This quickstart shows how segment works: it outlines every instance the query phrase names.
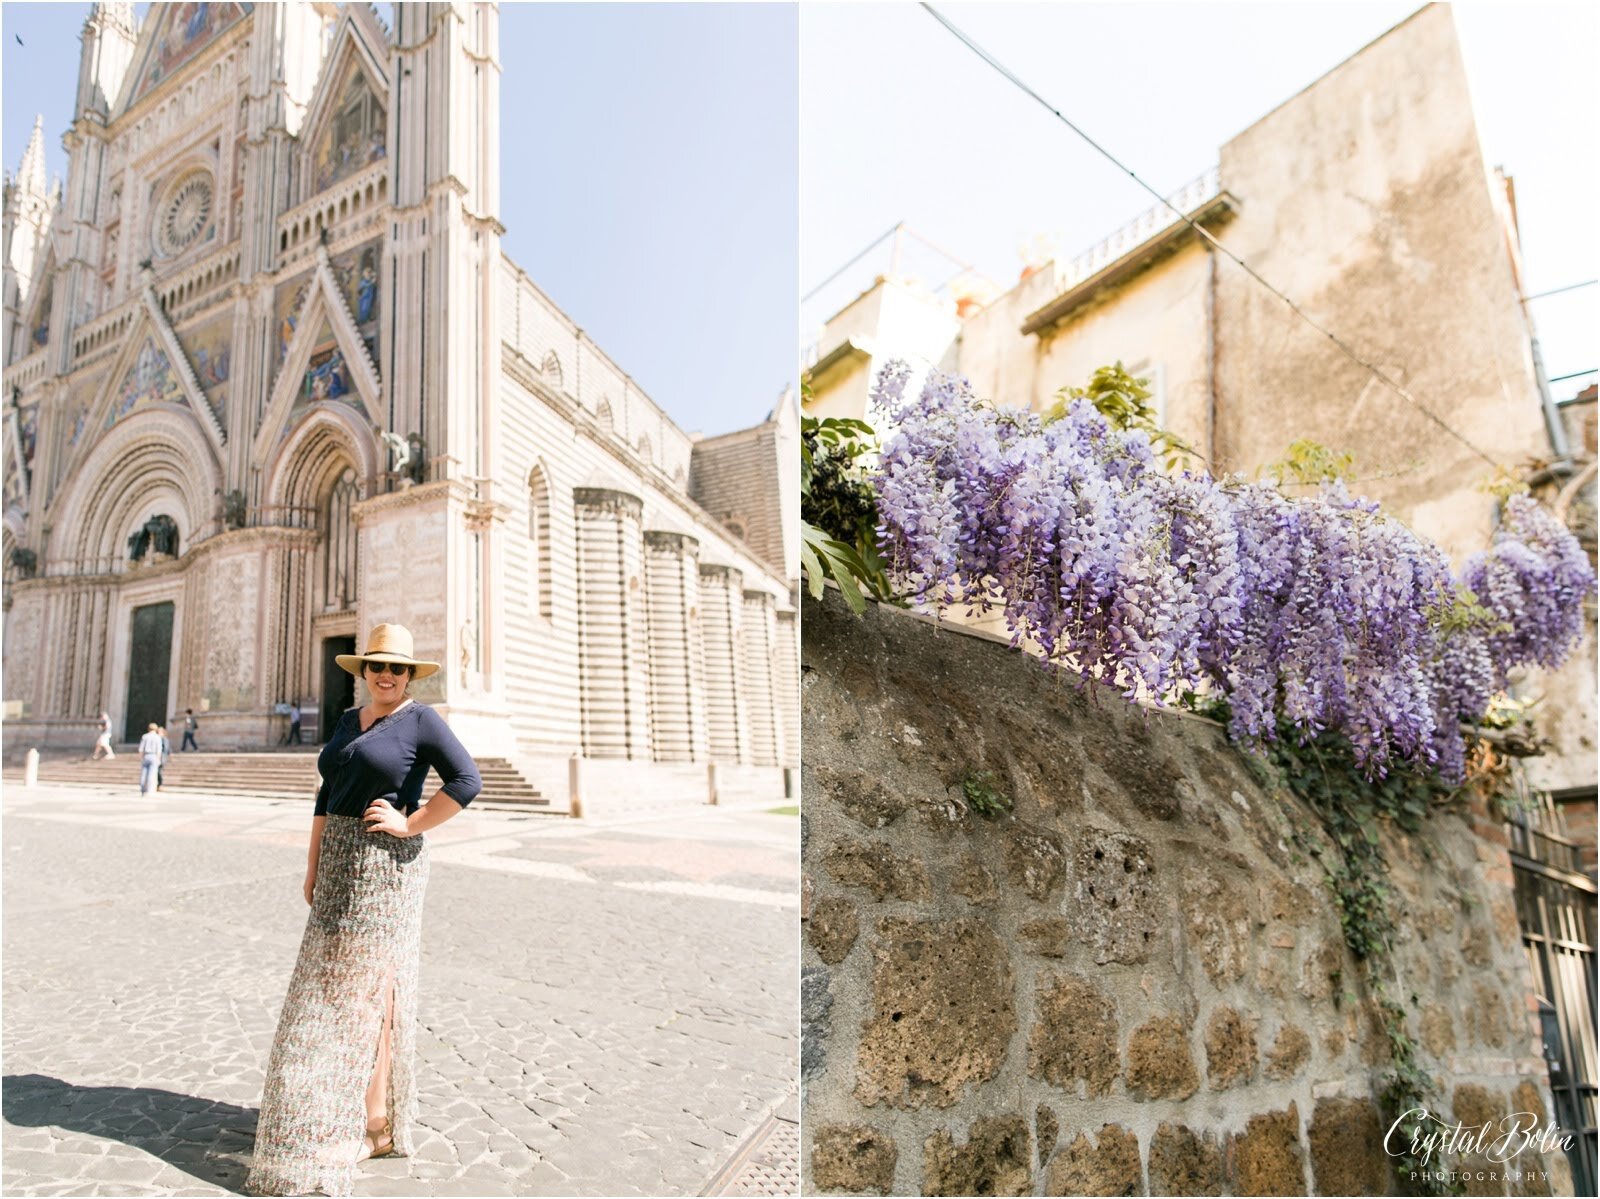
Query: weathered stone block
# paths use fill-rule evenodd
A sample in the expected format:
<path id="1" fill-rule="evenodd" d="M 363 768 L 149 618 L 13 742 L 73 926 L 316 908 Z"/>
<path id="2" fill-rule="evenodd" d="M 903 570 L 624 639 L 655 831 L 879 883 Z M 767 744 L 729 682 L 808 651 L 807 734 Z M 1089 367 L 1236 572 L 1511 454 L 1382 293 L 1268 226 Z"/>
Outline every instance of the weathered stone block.
<path id="1" fill-rule="evenodd" d="M 827 897 L 815 902 L 807 928 L 807 939 L 824 962 L 833 965 L 843 961 L 856 941 L 859 931 L 859 919 L 856 905 L 843 897 Z"/>
<path id="2" fill-rule="evenodd" d="M 1186 1027 L 1178 1018 L 1169 1016 L 1151 1019 L 1135 1029 L 1129 1040 L 1126 1079 L 1129 1095 L 1138 1100 L 1187 1098 L 1198 1089 L 1199 1079 L 1190 1049 Z"/>
<path id="3" fill-rule="evenodd" d="M 1392 1058 L 1392 1049 L 1388 1037 L 1386 1023 L 1378 1006 L 1374 1000 L 1368 999 L 1350 1012 L 1354 1027 L 1354 1037 L 1359 1042 L 1361 1061 L 1370 1066 L 1386 1065 Z"/>
<path id="4" fill-rule="evenodd" d="M 970 1128 L 965 1145 L 957 1147 L 949 1131 L 939 1130 L 925 1140 L 922 1195 L 933 1196 L 1016 1196 L 1032 1194 L 1032 1143 L 1027 1120 L 1019 1115 L 978 1118 Z"/>
<path id="5" fill-rule="evenodd" d="M 1125 735 L 1114 740 L 1089 737 L 1082 743 L 1090 759 L 1116 783 L 1120 784 L 1139 810 L 1158 820 L 1172 820 L 1180 814 L 1178 784 L 1183 775 L 1181 769 L 1149 743 L 1149 731 L 1130 727 L 1123 730 Z"/>
<path id="6" fill-rule="evenodd" d="M 1214 1134 L 1198 1135 L 1187 1127 L 1163 1122 L 1152 1137 L 1149 1152 L 1149 1186 L 1151 1195 L 1186 1196 L 1217 1196 L 1223 1193 L 1223 1151 Z"/>
<path id="7" fill-rule="evenodd" d="M 1303 1154 L 1299 1139 L 1299 1118 L 1296 1105 L 1292 1102 L 1286 1110 L 1251 1117 L 1244 1132 L 1230 1136 L 1228 1144 L 1228 1163 L 1234 1192 L 1240 1195 L 1307 1195 Z"/>
<path id="8" fill-rule="evenodd" d="M 1212 1013 L 1205 1036 L 1209 1085 L 1213 1090 L 1224 1090 L 1248 1083 L 1254 1075 L 1257 1063 L 1257 1049 L 1252 1026 L 1240 1013 L 1230 1007 L 1220 1007 Z"/>
<path id="9" fill-rule="evenodd" d="M 1059 1121 L 1055 1112 L 1051 1107 L 1042 1104 L 1037 1106 L 1035 1116 L 1035 1139 L 1039 1164 L 1043 1166 L 1055 1148 L 1059 1130 Z"/>
<path id="10" fill-rule="evenodd" d="M 954 875 L 951 884 L 952 891 L 976 906 L 989 906 L 998 898 L 998 888 L 990 871 L 973 855 L 964 856 Z"/>
<path id="11" fill-rule="evenodd" d="M 1499 1123 L 1506 1116 L 1506 1105 L 1504 1097 L 1478 1084 L 1461 1084 L 1455 1088 L 1452 1098 L 1453 1115 L 1470 1135 L 1488 1125 L 1486 1141 L 1492 1143 L 1496 1136 Z M 1465 1192 L 1470 1195 L 1500 1195 L 1506 1193 L 1506 1183 L 1500 1178 L 1491 1178 L 1490 1174 L 1504 1174 L 1508 1168 L 1525 1169 L 1528 1163 L 1516 1160 L 1499 1168 L 1483 1154 L 1465 1154 L 1449 1164 L 1462 1170 Z"/>
<path id="12" fill-rule="evenodd" d="M 1019 934 L 1027 948 L 1032 952 L 1041 956 L 1059 958 L 1065 955 L 1072 941 L 1072 930 L 1066 919 L 1059 917 L 1044 917 L 1027 922 L 1019 930 Z"/>
<path id="13" fill-rule="evenodd" d="M 1335 940 L 1331 937 L 1314 943 L 1304 959 L 1298 992 L 1305 997 L 1319 1002 L 1331 998 L 1343 985 L 1343 975 L 1345 946 L 1342 940 Z"/>
<path id="14" fill-rule="evenodd" d="M 1507 1047 L 1511 1040 L 1511 1025 L 1508 1018 L 1505 999 L 1492 986 L 1479 982 L 1474 987 L 1474 1001 L 1470 1010 L 1474 1019 L 1476 1038 L 1479 1044 L 1485 1048 L 1502 1049 Z"/>
<path id="15" fill-rule="evenodd" d="M 1147 841 L 1131 835 L 1088 827 L 1078 834 L 1073 855 L 1073 881 L 1066 911 L 1076 927 L 1078 939 L 1093 947 L 1096 963 L 1146 961 L 1152 950 L 1152 935 L 1165 925 L 1154 875 L 1154 856 Z"/>
<path id="16" fill-rule="evenodd" d="M 1106 1124 L 1101 1129 L 1095 1143 L 1091 1143 L 1087 1133 L 1080 1133 L 1076 1139 L 1052 1158 L 1048 1166 L 1044 1193 L 1048 1196 L 1111 1196 L 1138 1195 L 1144 1192 L 1138 1139 L 1133 1133 L 1118 1125 Z"/>
<path id="17" fill-rule="evenodd" d="M 974 827 L 973 818 L 965 803 L 958 797 L 959 790 L 952 787 L 948 793 L 924 797 L 918 801 L 916 811 L 917 817 L 923 825 L 944 837 L 950 837 L 957 833 L 971 833 Z"/>
<path id="18" fill-rule="evenodd" d="M 1311 1042 L 1306 1032 L 1295 1025 L 1284 1025 L 1279 1031 L 1269 1052 L 1263 1074 L 1271 1080 L 1285 1080 L 1297 1076 L 1309 1060 L 1311 1051 Z M 1344 1042 L 1343 1034 L 1339 1034 L 1338 1038 L 1341 1049 Z"/>
<path id="19" fill-rule="evenodd" d="M 808 967 L 801 972 L 801 1017 L 802 1023 L 801 1054 L 802 1078 L 808 1080 L 821 1075 L 826 1066 L 826 1048 L 831 1029 L 829 1014 L 833 1002 L 830 971 L 822 967 Z"/>
<path id="20" fill-rule="evenodd" d="M 1455 1117 L 1468 1131 L 1488 1125 L 1497 1125 L 1506 1114 L 1505 1098 L 1491 1092 L 1480 1084 L 1460 1084 L 1454 1090 L 1452 1104 Z"/>
<path id="21" fill-rule="evenodd" d="M 1028 1074 L 1068 1090 L 1075 1090 L 1078 1079 L 1084 1080 L 1089 1097 L 1107 1094 L 1119 1071 L 1118 1030 L 1113 1001 L 1091 981 L 1072 975 L 1060 975 L 1041 980 L 1035 1000 L 1036 1020 L 1030 1032 L 1028 1048 Z"/>
<path id="22" fill-rule="evenodd" d="M 1261 923 L 1275 922 L 1295 927 L 1302 927 L 1309 923 L 1319 910 L 1319 905 L 1316 895 L 1309 889 L 1296 883 L 1278 880 L 1261 887 Z"/>
<path id="23" fill-rule="evenodd" d="M 1516 1084 L 1511 1096 L 1513 1113 L 1531 1113 L 1541 1125 L 1545 1122 L 1545 1106 L 1541 1088 L 1531 1080 L 1525 1079 Z"/>
<path id="24" fill-rule="evenodd" d="M 1007 949 L 987 926 L 971 920 L 926 920 L 891 918 L 881 921 L 874 951 L 872 1009 L 858 1048 L 856 1095 L 867 1106 L 880 1102 L 902 1107 L 947 1107 L 958 1100 L 966 1086 L 995 1076 L 1017 1027 L 1013 977 Z"/>
<path id="25" fill-rule="evenodd" d="M 822 1125 L 813 1134 L 811 1160 L 811 1182 L 817 1189 L 886 1194 L 892 1189 L 897 1150 L 893 1138 L 864 1125 Z"/>
<path id="26" fill-rule="evenodd" d="M 1453 1021 L 1447 1008 L 1440 1004 L 1430 1004 L 1423 1007 L 1420 1018 L 1421 1041 L 1425 1049 L 1437 1058 L 1456 1049 L 1456 1039 Z"/>
<path id="27" fill-rule="evenodd" d="M 1251 945 L 1251 919 L 1248 896 L 1241 886 L 1204 869 L 1191 869 L 1184 873 L 1182 892 L 1187 934 L 1212 982 L 1220 986 L 1244 977 L 1249 961 Z"/>
<path id="28" fill-rule="evenodd" d="M 823 794 L 850 818 L 869 828 L 880 828 L 892 823 L 910 806 L 911 798 L 887 785 L 884 780 L 860 769 L 837 770 L 818 763 L 814 771 L 815 779 Z"/>
<path id="29" fill-rule="evenodd" d="M 845 840 L 831 847 L 824 856 L 824 866 L 832 877 L 842 885 L 869 890 L 877 901 L 890 897 L 902 900 L 922 901 L 931 898 L 931 889 L 926 871 L 921 862 L 896 853 L 888 847 L 860 840 Z"/>
<path id="30" fill-rule="evenodd" d="M 1065 854 L 1060 839 L 1054 835 L 1029 825 L 1019 822 L 1012 827 L 1008 836 L 1005 854 L 1006 865 L 1011 881 L 1022 888 L 1030 898 L 1042 901 L 1060 887 L 1065 870 Z"/>
<path id="31" fill-rule="evenodd" d="M 1472 922 L 1463 929 L 1460 941 L 1460 956 L 1468 965 L 1479 968 L 1487 968 L 1492 960 L 1490 936 L 1487 927 L 1480 923 Z"/>
<path id="32" fill-rule="evenodd" d="M 1391 1162 L 1382 1145 L 1384 1130 L 1377 1106 L 1368 1098 L 1327 1098 L 1317 1101 L 1308 1133 L 1316 1195 L 1380 1195 L 1388 1193 L 1393 1175 Z"/>

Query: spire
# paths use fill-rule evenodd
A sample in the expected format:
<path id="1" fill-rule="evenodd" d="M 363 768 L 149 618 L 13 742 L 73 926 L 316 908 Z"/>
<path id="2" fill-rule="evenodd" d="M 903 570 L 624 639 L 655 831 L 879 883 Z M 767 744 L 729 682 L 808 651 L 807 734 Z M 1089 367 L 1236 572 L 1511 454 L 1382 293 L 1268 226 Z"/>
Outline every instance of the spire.
<path id="1" fill-rule="evenodd" d="M 103 118 L 108 117 L 131 60 L 137 37 L 132 4 L 123 1 L 94 3 L 80 35 L 82 44 L 76 113 L 79 118 L 91 113 Z"/>
<path id="2" fill-rule="evenodd" d="M 34 128 L 21 162 L 15 181 L 17 187 L 33 194 L 44 195 L 46 187 L 46 171 L 43 120 L 42 114 L 37 116 Z"/>
<path id="3" fill-rule="evenodd" d="M 118 2 L 94 3 L 90 19 L 100 18 L 101 23 L 111 23 L 131 32 L 135 29 L 134 7 L 130 0 L 118 0 Z"/>

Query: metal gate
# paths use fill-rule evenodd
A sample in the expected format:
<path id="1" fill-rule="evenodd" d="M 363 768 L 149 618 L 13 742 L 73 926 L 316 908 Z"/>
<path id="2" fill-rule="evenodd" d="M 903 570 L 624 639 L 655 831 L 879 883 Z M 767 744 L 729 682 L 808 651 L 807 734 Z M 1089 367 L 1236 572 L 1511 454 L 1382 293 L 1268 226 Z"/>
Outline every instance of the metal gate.
<path id="1" fill-rule="evenodd" d="M 1596 882 L 1582 873 L 1581 848 L 1567 837 L 1560 810 L 1547 794 L 1515 815 L 1509 823 L 1511 857 L 1521 932 L 1539 1002 L 1543 1040 L 1555 1109 L 1552 1116 L 1563 1132 L 1574 1136 L 1569 1155 L 1577 1195 L 1596 1194 Z"/>

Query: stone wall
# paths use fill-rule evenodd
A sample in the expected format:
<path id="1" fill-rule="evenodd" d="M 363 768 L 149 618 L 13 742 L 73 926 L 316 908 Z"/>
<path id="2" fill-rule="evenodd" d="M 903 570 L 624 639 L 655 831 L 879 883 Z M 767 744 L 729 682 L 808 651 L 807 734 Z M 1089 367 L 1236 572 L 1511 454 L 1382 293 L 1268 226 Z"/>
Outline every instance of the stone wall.
<path id="1" fill-rule="evenodd" d="M 804 609 L 804 1170 L 811 1191 L 921 1194 L 1382 1194 L 1394 1189 L 1375 1090 L 1391 1054 L 1318 865 L 1336 852 L 1298 800 L 1265 792 L 1215 724 L 1128 706 L 1111 690 L 1083 691 L 995 640 L 887 608 L 850 618 L 833 593 Z M 1504 847 L 1493 822 L 1441 811 L 1417 838 L 1388 834 L 1398 925 L 1398 992 L 1445 1117 L 1472 1125 L 1513 1112 L 1550 1110 Z M 1513 1185 L 1513 1193 L 1571 1193 L 1565 1163 L 1525 1152 L 1510 1167 L 1551 1172 Z M 986 818 L 963 799 L 963 781 L 987 773 L 1014 808 Z M 1503 1195 L 1507 1184 L 1484 1177 L 1471 1189 Z"/>

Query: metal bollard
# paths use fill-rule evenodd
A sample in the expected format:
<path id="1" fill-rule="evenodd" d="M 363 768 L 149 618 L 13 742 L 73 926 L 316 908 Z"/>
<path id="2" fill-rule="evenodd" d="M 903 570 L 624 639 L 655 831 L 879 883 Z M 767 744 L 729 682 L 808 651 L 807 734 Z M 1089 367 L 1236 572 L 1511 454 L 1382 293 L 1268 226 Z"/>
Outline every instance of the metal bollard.
<path id="1" fill-rule="evenodd" d="M 569 818 L 580 819 L 583 815 L 583 771 L 582 766 L 583 760 L 579 754 L 575 753 L 569 758 Z"/>
<path id="2" fill-rule="evenodd" d="M 707 805 L 717 805 L 719 801 L 718 780 L 718 764 L 713 761 L 707 764 L 707 774 L 708 796 L 706 801 Z"/>
<path id="3" fill-rule="evenodd" d="M 38 779 L 38 771 L 40 756 L 37 748 L 31 748 L 26 752 L 23 786 L 29 788 L 36 786 Z"/>

